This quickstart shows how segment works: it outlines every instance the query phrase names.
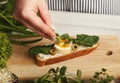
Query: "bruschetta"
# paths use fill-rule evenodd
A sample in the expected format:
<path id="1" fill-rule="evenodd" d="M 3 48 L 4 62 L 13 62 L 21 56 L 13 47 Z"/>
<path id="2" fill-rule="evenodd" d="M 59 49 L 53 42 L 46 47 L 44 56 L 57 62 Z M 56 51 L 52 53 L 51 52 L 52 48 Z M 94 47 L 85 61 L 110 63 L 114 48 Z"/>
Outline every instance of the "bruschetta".
<path id="1" fill-rule="evenodd" d="M 56 40 L 57 41 L 53 44 L 49 44 L 51 45 L 45 44 L 46 45 L 32 47 L 28 50 L 29 54 L 35 56 L 35 61 L 37 65 L 42 66 L 48 65 L 56 63 L 67 60 L 82 56 L 83 55 L 85 55 L 91 52 L 98 47 L 99 43 L 99 36 L 96 36 L 84 34 L 77 34 L 77 35 L 73 37 L 69 36 L 69 34 L 63 34 L 61 35 L 57 35 Z"/>

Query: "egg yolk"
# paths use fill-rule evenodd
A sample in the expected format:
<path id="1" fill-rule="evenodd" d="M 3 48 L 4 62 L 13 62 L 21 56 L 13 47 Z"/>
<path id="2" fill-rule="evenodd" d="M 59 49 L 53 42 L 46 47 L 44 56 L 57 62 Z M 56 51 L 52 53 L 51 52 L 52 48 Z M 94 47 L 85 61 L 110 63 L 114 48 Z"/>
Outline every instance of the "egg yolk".
<path id="1" fill-rule="evenodd" d="M 67 41 L 65 40 L 60 40 L 60 43 L 58 44 L 57 45 L 62 48 L 66 48 L 70 46 L 70 44 L 65 42 Z"/>

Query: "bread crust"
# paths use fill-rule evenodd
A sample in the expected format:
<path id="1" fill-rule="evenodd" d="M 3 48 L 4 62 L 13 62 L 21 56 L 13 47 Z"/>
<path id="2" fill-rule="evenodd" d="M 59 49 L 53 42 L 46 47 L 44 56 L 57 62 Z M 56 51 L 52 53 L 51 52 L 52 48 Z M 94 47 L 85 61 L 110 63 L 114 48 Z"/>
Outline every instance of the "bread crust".
<path id="1" fill-rule="evenodd" d="M 62 55 L 63 56 L 59 56 L 52 58 L 51 58 L 44 60 L 40 59 L 40 58 L 37 54 L 36 56 L 36 60 L 35 60 L 37 65 L 39 66 L 43 66 L 52 64 L 56 63 L 67 60 L 79 57 L 85 55 L 89 54 L 89 53 L 98 47 L 99 43 L 98 43 L 93 47 L 91 47 L 84 50 L 75 51 L 68 54 Z"/>

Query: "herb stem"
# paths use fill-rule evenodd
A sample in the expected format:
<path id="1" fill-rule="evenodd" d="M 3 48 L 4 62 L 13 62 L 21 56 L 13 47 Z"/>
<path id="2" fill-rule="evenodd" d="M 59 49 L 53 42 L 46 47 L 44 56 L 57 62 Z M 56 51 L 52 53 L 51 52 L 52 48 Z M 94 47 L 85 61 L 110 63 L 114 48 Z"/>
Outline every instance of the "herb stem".
<path id="1" fill-rule="evenodd" d="M 23 33 L 28 34 L 33 34 L 33 32 L 29 31 L 26 30 L 26 29 L 15 25 L 7 19 L 4 15 L 0 13 L 0 17 L 2 17 L 6 22 L 12 26 L 11 28 L 15 28 L 14 31 L 15 29 Z"/>
<path id="2" fill-rule="evenodd" d="M 11 39 L 10 38 L 11 43 L 13 43 L 22 45 L 34 43 L 42 40 L 44 38 L 40 38 L 40 39 L 31 40 L 27 41 L 22 41 Z"/>
<path id="3" fill-rule="evenodd" d="M 24 38 L 33 37 L 37 37 L 40 36 L 36 34 L 32 35 L 31 34 L 29 35 L 21 34 L 17 34 L 7 33 L 8 37 L 19 38 Z"/>
<path id="4" fill-rule="evenodd" d="M 9 27 L 5 25 L 0 24 L 1 29 L 4 30 L 4 29 L 11 30 L 17 32 L 22 32 L 20 30 L 10 27 Z"/>

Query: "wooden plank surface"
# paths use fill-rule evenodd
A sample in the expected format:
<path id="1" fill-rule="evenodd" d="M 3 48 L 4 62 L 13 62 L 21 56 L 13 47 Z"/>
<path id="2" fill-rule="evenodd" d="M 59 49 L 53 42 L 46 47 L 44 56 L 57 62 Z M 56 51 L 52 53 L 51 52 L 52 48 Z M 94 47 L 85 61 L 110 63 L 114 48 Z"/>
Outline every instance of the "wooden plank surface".
<path id="1" fill-rule="evenodd" d="M 108 69 L 108 73 L 116 77 L 116 78 L 120 76 L 120 43 L 117 37 L 118 36 L 110 35 L 101 35 L 100 38 L 100 44 L 97 49 L 96 49 L 90 53 L 90 54 L 73 59 L 61 62 L 55 64 L 42 67 L 36 65 L 33 58 L 28 55 L 27 50 L 32 46 L 39 45 L 37 44 L 42 44 L 46 42 L 46 40 L 44 40 L 38 43 L 30 45 L 23 45 L 25 46 L 19 45 L 13 45 L 14 51 L 13 55 L 12 55 L 8 61 L 8 68 L 20 78 L 20 79 L 25 80 L 29 79 L 33 79 L 37 77 L 39 77 L 45 73 L 51 68 L 54 68 L 63 66 L 67 66 L 67 71 L 74 74 L 76 73 L 77 69 L 80 69 L 82 72 L 82 78 L 86 79 L 90 77 L 94 74 L 95 71 L 98 71 L 102 69 L 100 68 L 104 68 Z M 109 51 L 112 51 L 113 53 L 113 54 L 108 56 L 108 55 L 105 54 Z"/>

